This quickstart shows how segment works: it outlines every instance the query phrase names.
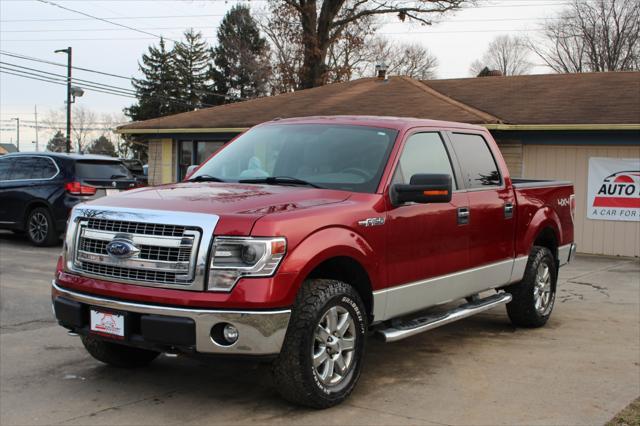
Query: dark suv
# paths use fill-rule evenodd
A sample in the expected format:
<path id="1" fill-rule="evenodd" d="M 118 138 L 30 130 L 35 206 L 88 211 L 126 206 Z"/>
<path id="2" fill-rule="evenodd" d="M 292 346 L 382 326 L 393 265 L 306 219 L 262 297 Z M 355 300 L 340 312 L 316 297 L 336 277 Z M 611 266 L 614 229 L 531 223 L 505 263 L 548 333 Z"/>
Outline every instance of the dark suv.
<path id="1" fill-rule="evenodd" d="M 137 186 L 135 178 L 119 159 L 104 156 L 71 154 L 45 153 L 16 153 L 0 157 L 0 229 L 9 229 L 19 233 L 25 232 L 32 243 L 38 246 L 46 246 L 55 244 L 65 229 L 70 210 L 74 205 Z"/>

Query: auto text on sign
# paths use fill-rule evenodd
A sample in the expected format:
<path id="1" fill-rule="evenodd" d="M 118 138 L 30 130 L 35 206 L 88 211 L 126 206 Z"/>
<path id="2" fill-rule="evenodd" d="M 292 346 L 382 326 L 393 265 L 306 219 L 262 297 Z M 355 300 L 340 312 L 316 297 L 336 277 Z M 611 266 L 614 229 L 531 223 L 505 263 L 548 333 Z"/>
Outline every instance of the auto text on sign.
<path id="1" fill-rule="evenodd" d="M 594 158 L 589 158 L 587 206 L 587 218 L 594 219 L 620 221 L 640 221 L 640 159 Z"/>

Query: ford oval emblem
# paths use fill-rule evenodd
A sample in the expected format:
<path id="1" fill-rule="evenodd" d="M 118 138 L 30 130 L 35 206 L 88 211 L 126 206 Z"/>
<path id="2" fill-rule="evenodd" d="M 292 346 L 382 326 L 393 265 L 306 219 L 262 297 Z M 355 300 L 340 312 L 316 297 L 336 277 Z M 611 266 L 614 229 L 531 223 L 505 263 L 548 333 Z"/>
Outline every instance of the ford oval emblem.
<path id="1" fill-rule="evenodd" d="M 107 244 L 106 248 L 106 252 L 112 257 L 120 259 L 125 258 L 129 258 L 140 252 L 140 249 L 134 245 L 131 241 L 123 240 L 114 240 Z"/>

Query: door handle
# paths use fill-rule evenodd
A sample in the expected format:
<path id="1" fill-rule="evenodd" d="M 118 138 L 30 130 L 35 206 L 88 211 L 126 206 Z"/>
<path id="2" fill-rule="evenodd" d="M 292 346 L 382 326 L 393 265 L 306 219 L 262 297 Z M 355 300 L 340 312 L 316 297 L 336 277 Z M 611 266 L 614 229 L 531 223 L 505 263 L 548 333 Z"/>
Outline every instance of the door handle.
<path id="1" fill-rule="evenodd" d="M 512 203 L 505 203 L 504 208 L 504 217 L 507 219 L 509 219 L 513 217 L 513 213 L 514 207 Z"/>
<path id="2" fill-rule="evenodd" d="M 465 225 L 469 223 L 470 213 L 469 208 L 467 207 L 459 207 L 457 210 L 457 223 L 460 225 Z"/>

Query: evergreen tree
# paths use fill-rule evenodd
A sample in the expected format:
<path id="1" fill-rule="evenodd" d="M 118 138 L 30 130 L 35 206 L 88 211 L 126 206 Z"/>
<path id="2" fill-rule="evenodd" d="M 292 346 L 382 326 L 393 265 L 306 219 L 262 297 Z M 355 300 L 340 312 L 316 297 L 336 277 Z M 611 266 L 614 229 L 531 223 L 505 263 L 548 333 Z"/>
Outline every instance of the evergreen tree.
<path id="1" fill-rule="evenodd" d="M 189 110 L 206 105 L 205 99 L 208 93 L 212 91 L 210 84 L 210 66 L 211 50 L 202 36 L 201 32 L 196 32 L 191 28 L 184 33 L 185 40 L 176 44 L 174 50 L 175 60 L 175 67 L 179 92 L 179 98 L 189 106 L 182 106 L 183 110 Z"/>
<path id="2" fill-rule="evenodd" d="M 92 154 L 106 155 L 114 157 L 116 156 L 116 152 L 114 144 L 106 137 L 102 135 L 91 143 L 87 151 Z"/>
<path id="3" fill-rule="evenodd" d="M 138 103 L 126 109 L 124 113 L 136 121 L 164 116 L 185 110 L 185 104 L 178 101 L 177 83 L 173 52 L 167 50 L 163 39 L 161 38 L 158 46 L 150 46 L 147 53 L 143 54 L 141 65 L 139 62 L 139 68 L 144 77 L 140 79 L 133 79 L 133 85 L 137 93 Z"/>
<path id="4" fill-rule="evenodd" d="M 52 138 L 48 141 L 47 145 L 46 150 L 52 152 L 66 152 L 66 137 L 62 132 L 58 130 Z"/>
<path id="5" fill-rule="evenodd" d="M 249 7 L 242 5 L 236 5 L 225 15 L 217 32 L 218 45 L 214 49 L 214 58 L 215 68 L 213 72 L 216 92 L 226 95 L 230 98 L 250 98 L 265 95 L 267 91 L 267 81 L 270 75 L 269 57 L 269 49 L 266 39 L 261 36 L 257 23 L 251 15 Z"/>

